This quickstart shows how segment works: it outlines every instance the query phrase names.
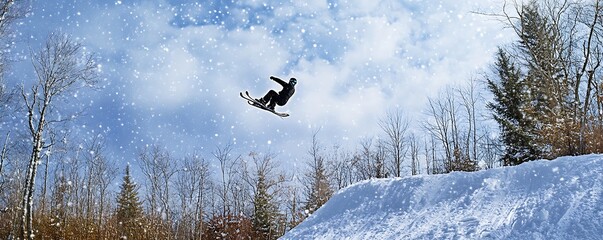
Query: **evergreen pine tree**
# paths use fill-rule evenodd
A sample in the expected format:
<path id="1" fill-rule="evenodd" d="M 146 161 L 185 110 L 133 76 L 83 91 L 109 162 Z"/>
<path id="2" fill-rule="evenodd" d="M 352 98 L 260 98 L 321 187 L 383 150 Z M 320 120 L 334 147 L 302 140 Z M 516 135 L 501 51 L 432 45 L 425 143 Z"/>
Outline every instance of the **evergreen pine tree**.
<path id="1" fill-rule="evenodd" d="M 143 215 L 142 204 L 138 196 L 138 190 L 136 184 L 131 179 L 129 165 L 126 166 L 126 170 L 117 200 L 117 205 L 116 218 L 120 226 L 120 236 L 124 237 L 127 239 L 131 239 L 138 233 L 142 232 L 142 223 Z"/>
<path id="2" fill-rule="evenodd" d="M 252 221 L 254 228 L 258 235 L 263 239 L 275 239 L 273 226 L 275 221 L 276 209 L 271 196 L 268 191 L 268 186 L 266 180 L 267 180 L 265 175 L 259 175 L 257 183 L 257 191 L 254 197 L 254 213 Z"/>
<path id="3" fill-rule="evenodd" d="M 522 112 L 533 121 L 537 131 L 535 135 L 535 144 L 540 147 L 541 157 L 551 158 L 560 153 L 562 155 L 571 154 L 572 150 L 567 148 L 567 143 L 571 138 L 571 132 L 564 131 L 565 125 L 571 123 L 572 102 L 569 81 L 561 76 L 566 75 L 563 71 L 565 65 L 562 61 L 563 46 L 560 40 L 560 34 L 548 18 L 542 15 L 537 1 L 532 1 L 523 6 L 520 16 L 521 31 L 519 35 L 520 39 L 518 48 L 520 52 L 519 57 L 525 65 L 527 74 L 525 80 L 527 98 L 526 102 L 530 104 Z"/>
<path id="4" fill-rule="evenodd" d="M 306 189 L 307 199 L 305 207 L 308 214 L 311 214 L 327 202 L 332 195 L 333 191 L 330 186 L 326 168 L 326 164 L 324 159 L 320 152 L 320 148 L 316 138 L 317 132 L 313 136 L 311 149 L 308 153 L 311 155 L 312 159 L 309 163 L 310 170 L 306 174 Z"/>
<path id="5" fill-rule="evenodd" d="M 511 61 L 502 49 L 499 48 L 495 65 L 498 80 L 487 79 L 488 87 L 494 96 L 494 102 L 488 103 L 488 108 L 492 110 L 494 119 L 498 122 L 501 130 L 502 140 L 505 146 L 505 153 L 501 160 L 504 165 L 517 165 L 523 162 L 536 159 L 540 154 L 534 142 L 534 124 L 529 117 L 525 115 L 525 106 L 528 101 L 526 93 L 526 85 L 523 83 L 520 71 Z"/>
<path id="6" fill-rule="evenodd" d="M 328 181 L 324 164 L 321 156 L 320 159 L 317 163 L 314 168 L 310 178 L 311 180 L 311 184 L 308 190 L 308 198 L 305 207 L 309 214 L 313 213 L 315 211 L 328 201 L 332 194 L 333 193 Z"/>

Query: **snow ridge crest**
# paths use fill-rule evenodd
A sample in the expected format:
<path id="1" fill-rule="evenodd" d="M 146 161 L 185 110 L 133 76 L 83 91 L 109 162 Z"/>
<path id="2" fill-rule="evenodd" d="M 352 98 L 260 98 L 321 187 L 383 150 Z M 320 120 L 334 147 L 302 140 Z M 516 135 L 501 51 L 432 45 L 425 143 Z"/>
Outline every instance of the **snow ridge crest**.
<path id="1" fill-rule="evenodd" d="M 534 161 L 511 167 L 506 167 L 470 173 L 461 172 L 439 175 L 415 176 L 391 179 L 376 179 L 360 182 L 339 191 L 322 207 L 302 223 L 282 237 L 282 239 L 599 239 L 603 232 L 603 161 L 603 155 L 587 155 L 574 157 L 563 157 L 553 160 Z"/>

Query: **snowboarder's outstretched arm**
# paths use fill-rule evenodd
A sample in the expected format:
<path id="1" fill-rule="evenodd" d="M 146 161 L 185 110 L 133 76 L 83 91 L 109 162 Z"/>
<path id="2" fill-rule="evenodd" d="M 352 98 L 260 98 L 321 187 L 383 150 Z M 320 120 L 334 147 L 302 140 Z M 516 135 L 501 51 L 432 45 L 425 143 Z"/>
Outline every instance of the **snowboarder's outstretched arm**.
<path id="1" fill-rule="evenodd" d="M 283 87 L 287 85 L 289 83 L 287 83 L 281 79 L 277 77 L 273 76 L 270 76 L 270 79 L 278 83 L 283 86 Z"/>

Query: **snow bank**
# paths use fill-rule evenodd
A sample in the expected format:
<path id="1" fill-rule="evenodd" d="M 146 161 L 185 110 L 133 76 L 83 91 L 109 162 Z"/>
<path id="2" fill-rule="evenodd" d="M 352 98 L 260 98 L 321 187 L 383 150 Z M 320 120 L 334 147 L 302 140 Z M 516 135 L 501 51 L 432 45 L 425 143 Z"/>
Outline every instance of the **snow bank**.
<path id="1" fill-rule="evenodd" d="M 442 175 L 416 176 L 393 179 L 378 179 L 366 181 L 353 185 L 338 192 L 321 208 L 302 223 L 285 235 L 282 239 L 599 239 L 603 238 L 603 155 L 589 155 L 576 157 L 564 157 L 551 161 L 533 161 L 513 167 L 508 167 L 470 173 L 458 172 Z"/>

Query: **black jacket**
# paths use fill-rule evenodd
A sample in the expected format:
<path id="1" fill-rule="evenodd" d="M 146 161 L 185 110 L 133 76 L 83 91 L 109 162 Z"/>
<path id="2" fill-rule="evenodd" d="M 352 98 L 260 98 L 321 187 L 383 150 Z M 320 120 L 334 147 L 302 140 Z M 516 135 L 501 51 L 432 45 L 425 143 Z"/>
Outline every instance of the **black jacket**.
<path id="1" fill-rule="evenodd" d="M 283 89 L 279 92 L 278 91 L 279 104 L 283 105 L 286 104 L 289 99 L 295 92 L 295 87 L 290 84 L 276 77 L 272 76 L 269 78 L 282 85 Z"/>

